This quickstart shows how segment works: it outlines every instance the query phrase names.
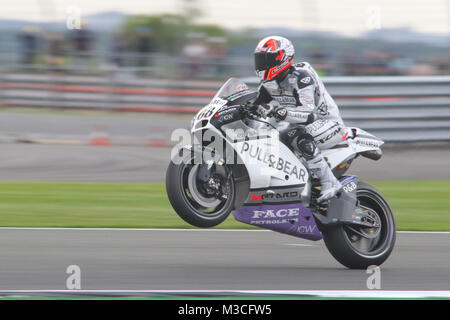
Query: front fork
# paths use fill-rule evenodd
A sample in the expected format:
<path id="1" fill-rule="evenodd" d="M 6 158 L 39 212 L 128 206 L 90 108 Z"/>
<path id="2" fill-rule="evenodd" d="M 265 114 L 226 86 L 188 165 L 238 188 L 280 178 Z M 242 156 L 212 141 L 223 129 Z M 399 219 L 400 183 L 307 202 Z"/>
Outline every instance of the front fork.
<path id="1" fill-rule="evenodd" d="M 211 161 L 201 164 L 198 170 L 196 181 L 200 186 L 205 193 L 210 196 L 214 196 L 219 199 L 225 200 L 228 198 L 229 184 L 229 180 L 231 177 L 231 172 L 227 172 L 226 168 L 222 159 L 216 162 Z"/>

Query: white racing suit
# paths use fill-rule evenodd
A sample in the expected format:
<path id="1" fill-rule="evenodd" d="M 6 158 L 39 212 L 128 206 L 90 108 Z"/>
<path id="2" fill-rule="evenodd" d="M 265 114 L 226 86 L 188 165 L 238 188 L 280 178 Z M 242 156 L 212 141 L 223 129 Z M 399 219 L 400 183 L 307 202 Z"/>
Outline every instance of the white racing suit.
<path id="1" fill-rule="evenodd" d="M 283 120 L 292 123 L 299 124 L 299 133 L 293 146 L 302 154 L 306 161 L 312 177 L 321 180 L 321 195 L 316 201 L 322 202 L 335 196 L 342 187 L 340 182 L 336 179 L 320 151 L 335 146 L 345 138 L 346 129 L 339 113 L 338 107 L 325 88 L 324 84 L 310 64 L 304 62 L 295 65 L 284 79 L 280 83 L 275 80 L 261 83 L 259 90 L 263 85 L 273 99 L 268 105 L 274 105 L 274 109 L 281 107 L 285 109 Z"/>

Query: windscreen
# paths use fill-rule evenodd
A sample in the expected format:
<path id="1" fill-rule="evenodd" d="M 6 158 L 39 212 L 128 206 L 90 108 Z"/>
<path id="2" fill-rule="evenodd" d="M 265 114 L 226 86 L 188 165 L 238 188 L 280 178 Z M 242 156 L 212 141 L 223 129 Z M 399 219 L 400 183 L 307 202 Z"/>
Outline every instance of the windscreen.
<path id="1" fill-rule="evenodd" d="M 224 99 L 238 92 L 247 90 L 249 89 L 247 85 L 241 80 L 236 78 L 230 78 L 221 88 L 217 93 L 216 96 L 217 97 Z"/>

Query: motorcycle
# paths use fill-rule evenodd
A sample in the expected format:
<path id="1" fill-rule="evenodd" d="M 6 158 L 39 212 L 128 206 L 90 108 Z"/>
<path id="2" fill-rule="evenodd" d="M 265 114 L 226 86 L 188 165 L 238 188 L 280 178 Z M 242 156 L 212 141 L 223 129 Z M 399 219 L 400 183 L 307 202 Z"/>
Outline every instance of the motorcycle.
<path id="1" fill-rule="evenodd" d="M 296 125 L 270 118 L 264 120 L 254 115 L 258 93 L 249 89 L 243 81 L 232 77 L 220 89 L 210 103 L 198 112 L 191 122 L 191 133 L 195 141 L 178 147 L 166 171 L 166 189 L 169 200 L 176 213 L 186 222 L 200 228 L 214 227 L 222 222 L 232 213 L 236 220 L 246 224 L 314 241 L 323 239 L 328 250 L 337 261 L 350 269 L 365 269 L 372 265 L 381 265 L 390 255 L 394 247 L 396 233 L 393 213 L 387 201 L 380 192 L 354 175 L 345 175 L 352 161 L 361 156 L 376 160 L 380 159 L 382 140 L 359 128 L 349 127 L 345 139 L 335 147 L 321 151 L 343 188 L 337 196 L 325 203 L 317 203 L 316 199 L 320 196 L 320 182 L 310 176 L 300 153 L 290 146 L 296 138 Z M 215 134 L 215 139 L 204 139 L 207 132 Z"/>

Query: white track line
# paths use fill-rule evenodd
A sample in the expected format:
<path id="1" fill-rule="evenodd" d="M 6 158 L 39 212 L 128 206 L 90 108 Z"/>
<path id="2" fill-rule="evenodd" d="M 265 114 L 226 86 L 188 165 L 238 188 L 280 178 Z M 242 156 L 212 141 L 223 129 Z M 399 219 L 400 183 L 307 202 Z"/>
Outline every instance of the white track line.
<path id="1" fill-rule="evenodd" d="M 440 231 L 397 231 L 397 233 L 408 234 L 446 234 L 450 235 L 450 232 Z"/>
<path id="2" fill-rule="evenodd" d="M 293 246 L 308 247 L 315 247 L 315 245 L 305 244 L 289 243 L 284 243 L 283 245 Z"/>
<path id="3" fill-rule="evenodd" d="M 397 291 L 375 290 L 285 290 L 0 290 L 0 296 L 27 294 L 71 294 L 80 295 L 119 294 L 135 294 L 144 295 L 148 294 L 154 296 L 159 294 L 184 295 L 208 294 L 215 295 L 240 295 L 253 296 L 257 295 L 286 296 L 328 297 L 341 298 L 450 298 L 450 291 Z"/>
<path id="4" fill-rule="evenodd" d="M 0 230 L 68 230 L 91 231 L 170 231 L 193 232 L 269 232 L 272 230 L 263 230 L 241 229 L 187 229 L 165 228 L 87 228 L 89 227 L 83 228 L 72 228 L 54 227 L 56 228 L 50 227 L 0 227 Z"/>
<path id="5" fill-rule="evenodd" d="M 271 230 L 267 230 L 239 229 L 187 229 L 165 228 L 87 228 L 77 228 L 49 227 L 0 227 L 0 230 L 68 230 L 91 231 L 165 231 L 198 232 L 271 232 Z M 404 234 L 439 234 L 450 235 L 450 232 L 446 231 L 397 231 L 397 233 Z"/>

